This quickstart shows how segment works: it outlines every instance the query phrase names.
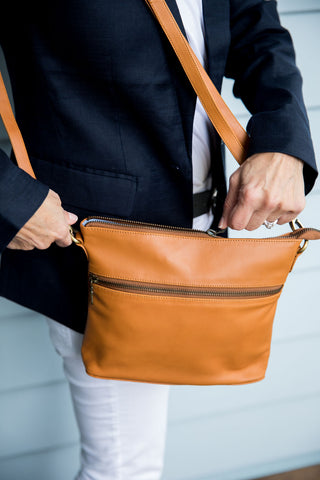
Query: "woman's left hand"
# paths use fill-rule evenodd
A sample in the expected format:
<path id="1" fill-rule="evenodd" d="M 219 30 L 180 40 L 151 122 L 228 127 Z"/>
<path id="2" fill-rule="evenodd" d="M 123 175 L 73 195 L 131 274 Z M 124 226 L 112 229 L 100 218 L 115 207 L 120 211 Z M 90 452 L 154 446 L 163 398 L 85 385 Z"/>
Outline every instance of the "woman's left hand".
<path id="1" fill-rule="evenodd" d="M 229 227 L 236 230 L 254 230 L 263 224 L 265 220 L 273 223 L 276 219 L 278 224 L 282 224 L 292 221 L 304 209 L 305 205 L 303 170 L 303 162 L 295 157 L 280 153 L 260 153 L 249 157 L 230 177 L 229 189 L 226 199 L 223 214 L 218 227 L 223 228 Z"/>

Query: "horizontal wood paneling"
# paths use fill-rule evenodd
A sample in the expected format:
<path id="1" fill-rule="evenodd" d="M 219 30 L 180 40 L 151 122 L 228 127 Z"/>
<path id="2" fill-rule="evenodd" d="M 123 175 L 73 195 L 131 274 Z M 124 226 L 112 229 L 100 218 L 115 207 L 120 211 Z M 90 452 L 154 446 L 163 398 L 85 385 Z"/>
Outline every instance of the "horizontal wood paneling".
<path id="1" fill-rule="evenodd" d="M 0 460 L 0 480 L 73 480 L 79 467 L 79 450 L 78 445 L 74 446 L 61 446 L 60 448 L 43 451 L 27 455 L 12 457 L 6 460 Z"/>
<path id="2" fill-rule="evenodd" d="M 284 16 L 284 13 L 289 13 L 306 12 L 309 10 L 318 10 L 320 9 L 319 0 L 278 0 L 278 9 L 280 13 Z"/>
<path id="3" fill-rule="evenodd" d="M 9 459 L 4 461 L 0 461 L 1 480 L 39 480 L 44 478 L 47 480 L 69 480 L 73 479 L 78 468 L 79 462 L 79 450 L 77 446 L 63 446 L 63 447 L 30 455 L 25 455 Z M 280 461 L 276 464 L 272 462 L 267 465 L 256 465 L 252 468 L 241 471 L 223 473 L 217 478 L 213 478 L 212 475 L 200 478 L 198 476 L 191 480 L 242 480 L 257 479 L 256 475 L 265 471 L 275 472 L 284 471 L 287 467 Z M 319 462 L 319 452 L 302 457 L 298 456 L 286 460 L 286 462 L 290 461 L 293 466 L 310 465 Z M 162 480 L 169 480 L 167 474 Z"/>
<path id="4" fill-rule="evenodd" d="M 71 403 L 68 387 L 66 383 L 58 383 L 45 386 L 45 385 L 35 388 L 16 391 L 1 394 L 0 425 L 0 460 L 9 456 L 27 454 L 40 450 L 54 448 L 60 445 L 78 442 L 78 435 Z"/>
<path id="5" fill-rule="evenodd" d="M 25 308 L 2 297 L 0 297 L 0 305 L 1 319 L 4 318 L 17 318 L 21 316 L 25 316 L 32 312 L 32 311 Z"/>
<path id="6" fill-rule="evenodd" d="M 224 480 L 232 470 L 232 480 L 244 479 L 244 472 L 260 465 L 280 461 L 284 458 L 291 458 L 317 452 L 320 460 L 319 400 L 320 395 L 301 400 L 268 405 L 240 412 L 229 412 L 225 415 L 195 419 L 172 426 L 168 440 L 165 476 L 165 480 L 188 480 L 208 477 L 212 480 Z"/>
<path id="7" fill-rule="evenodd" d="M 20 315 L 15 318 L 11 315 L 0 319 L 0 393 L 14 389 L 23 389 L 47 383 L 60 381 L 64 379 L 61 360 L 56 354 L 50 341 L 45 317 L 28 311 L 25 315 Z M 6 310 L 10 310 L 14 313 L 16 309 L 13 303 L 3 300 L 0 307 L 5 306 Z"/>
<path id="8" fill-rule="evenodd" d="M 316 337 L 320 335 L 320 323 L 319 302 L 320 288 L 319 283 L 320 269 L 311 270 L 305 269 L 304 271 L 290 273 L 279 301 L 275 319 L 274 334 L 274 341 L 278 343 L 288 341 L 301 339 L 302 343 L 306 337 Z M 318 241 L 317 251 L 319 256 L 320 245 Z"/>
<path id="9" fill-rule="evenodd" d="M 318 380 L 320 376 L 320 334 L 314 338 L 310 337 L 291 342 L 281 343 L 274 341 L 272 345 L 270 360 L 265 379 L 260 382 L 246 385 L 230 386 L 210 386 L 206 387 L 176 386 L 171 389 L 169 417 L 170 423 L 174 425 L 186 422 L 193 422 L 201 419 L 231 415 L 237 413 L 238 415 L 264 407 L 292 401 L 303 401 L 306 397 L 320 395 L 320 386 Z"/>

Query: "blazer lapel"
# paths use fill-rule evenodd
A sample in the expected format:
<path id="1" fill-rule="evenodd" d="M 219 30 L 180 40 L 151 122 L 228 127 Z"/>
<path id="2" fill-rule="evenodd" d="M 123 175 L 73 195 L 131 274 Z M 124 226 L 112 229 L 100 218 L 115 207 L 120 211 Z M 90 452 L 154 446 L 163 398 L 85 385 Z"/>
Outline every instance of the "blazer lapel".
<path id="1" fill-rule="evenodd" d="M 213 0 L 203 0 L 203 10 L 205 30 L 205 35 L 208 60 L 208 73 L 218 89 L 220 89 L 224 72 L 226 57 L 230 39 L 229 24 L 229 1 Z"/>
<path id="2" fill-rule="evenodd" d="M 175 73 L 173 80 L 182 119 L 182 124 L 188 158 L 191 164 L 192 152 L 192 136 L 194 112 L 195 112 L 196 96 L 191 85 L 180 64 L 172 48 L 172 63 Z M 186 38 L 186 33 L 176 1 L 177 0 L 166 0 L 167 4 L 171 11 L 180 29 Z"/>

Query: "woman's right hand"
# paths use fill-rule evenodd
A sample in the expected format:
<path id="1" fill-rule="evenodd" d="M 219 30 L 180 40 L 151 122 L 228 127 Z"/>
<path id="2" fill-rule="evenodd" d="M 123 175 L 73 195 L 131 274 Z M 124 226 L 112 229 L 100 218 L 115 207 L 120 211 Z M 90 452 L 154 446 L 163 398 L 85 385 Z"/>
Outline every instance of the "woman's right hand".
<path id="1" fill-rule="evenodd" d="M 62 207 L 59 195 L 50 189 L 44 201 L 35 213 L 28 221 L 18 232 L 8 245 L 7 248 L 11 249 L 28 250 L 32 250 L 35 248 L 42 250 L 46 249 L 54 242 L 61 247 L 66 247 L 72 244 L 72 240 L 70 234 L 69 226 L 74 224 L 78 219 L 75 214 L 65 211 Z"/>

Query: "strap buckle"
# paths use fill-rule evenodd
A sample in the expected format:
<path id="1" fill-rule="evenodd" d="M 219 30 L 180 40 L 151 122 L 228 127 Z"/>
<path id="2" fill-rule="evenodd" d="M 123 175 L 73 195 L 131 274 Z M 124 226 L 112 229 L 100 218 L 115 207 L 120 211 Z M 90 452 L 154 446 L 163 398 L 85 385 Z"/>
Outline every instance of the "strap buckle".
<path id="1" fill-rule="evenodd" d="M 293 232 L 301 228 L 304 228 L 298 218 L 295 219 L 289 222 L 289 224 Z M 297 252 L 298 255 L 302 254 L 306 249 L 308 245 L 309 241 L 310 240 L 303 240 L 303 242 L 301 246 L 299 248 Z"/>
<path id="2" fill-rule="evenodd" d="M 69 230 L 72 241 L 74 243 L 77 245 L 81 244 L 81 242 L 76 238 L 76 234 L 72 227 L 73 226 L 69 226 Z"/>

